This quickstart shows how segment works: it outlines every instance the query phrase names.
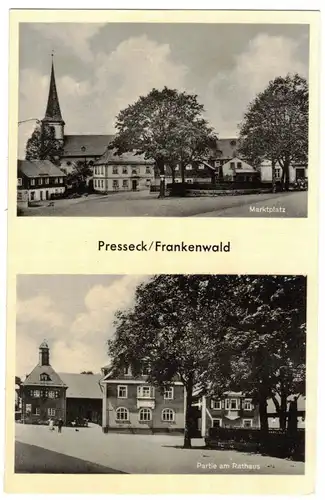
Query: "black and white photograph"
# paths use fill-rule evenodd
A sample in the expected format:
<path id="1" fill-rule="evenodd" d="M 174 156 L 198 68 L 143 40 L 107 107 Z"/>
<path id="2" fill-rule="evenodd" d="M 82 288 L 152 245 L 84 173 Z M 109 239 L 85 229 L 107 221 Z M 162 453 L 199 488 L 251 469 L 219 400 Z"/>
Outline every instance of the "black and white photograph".
<path id="1" fill-rule="evenodd" d="M 17 169 L 17 216 L 72 217 L 275 217 L 307 218 L 308 173 L 318 165 L 308 165 L 309 141 L 309 60 L 310 26 L 308 22 L 295 24 L 128 22 L 87 23 L 83 22 L 21 22 L 19 29 L 19 99 Z"/>
<path id="2" fill-rule="evenodd" d="M 17 276 L 15 391 L 15 472 L 22 474 L 203 474 L 300 475 L 305 473 L 305 430 L 308 419 L 306 409 L 306 277 L 299 275 L 176 274 L 140 275 L 68 275 L 25 274 Z"/>

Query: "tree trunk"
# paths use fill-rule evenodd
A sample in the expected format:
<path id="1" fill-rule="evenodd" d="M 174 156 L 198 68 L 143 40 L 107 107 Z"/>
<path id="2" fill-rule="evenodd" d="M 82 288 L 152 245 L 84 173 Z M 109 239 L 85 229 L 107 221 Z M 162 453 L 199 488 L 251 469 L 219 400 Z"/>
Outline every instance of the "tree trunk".
<path id="1" fill-rule="evenodd" d="M 173 166 L 169 167 L 171 168 L 172 178 L 172 184 L 176 183 L 175 182 L 175 167 Z"/>
<path id="2" fill-rule="evenodd" d="M 281 182 L 282 190 L 289 191 L 289 185 L 290 181 L 289 174 L 289 169 L 290 163 L 288 160 L 284 160 L 286 161 L 283 161 L 282 170 L 282 175 Z"/>
<path id="3" fill-rule="evenodd" d="M 272 160 L 272 193 L 275 193 L 276 191 L 276 183 L 275 166 L 275 160 Z"/>
<path id="4" fill-rule="evenodd" d="M 183 162 L 180 163 L 181 173 L 181 178 L 183 185 L 185 182 L 185 166 Z"/>
<path id="5" fill-rule="evenodd" d="M 192 415 L 193 385 L 193 380 L 192 382 L 191 378 L 186 386 L 186 398 L 185 419 L 184 442 L 184 443 L 183 447 L 187 449 L 191 448 L 191 433 L 193 425 L 192 419 Z"/>
<path id="6" fill-rule="evenodd" d="M 268 425 L 267 406 L 267 399 L 264 395 L 260 395 L 259 400 L 259 410 L 261 431 L 266 434 L 267 434 L 269 429 Z"/>
<path id="7" fill-rule="evenodd" d="M 165 196 L 165 168 L 164 159 L 162 158 L 158 158 L 156 161 L 157 168 L 160 176 L 160 187 L 159 198 L 164 198 Z"/>
<path id="8" fill-rule="evenodd" d="M 279 419 L 280 429 L 283 431 L 285 431 L 287 426 L 287 396 L 288 395 L 284 394 L 282 395 L 281 396 L 281 402 L 279 414 Z"/>

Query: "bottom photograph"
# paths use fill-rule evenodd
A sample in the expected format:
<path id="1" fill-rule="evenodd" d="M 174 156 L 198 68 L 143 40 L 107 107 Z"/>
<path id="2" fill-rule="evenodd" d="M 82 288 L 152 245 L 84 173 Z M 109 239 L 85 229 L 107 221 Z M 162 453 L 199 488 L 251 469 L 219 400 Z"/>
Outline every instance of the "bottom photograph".
<path id="1" fill-rule="evenodd" d="M 15 369 L 15 472 L 45 474 L 266 474 L 304 475 L 306 413 L 306 276 L 290 275 L 66 275 L 17 275 L 16 362 Z"/>

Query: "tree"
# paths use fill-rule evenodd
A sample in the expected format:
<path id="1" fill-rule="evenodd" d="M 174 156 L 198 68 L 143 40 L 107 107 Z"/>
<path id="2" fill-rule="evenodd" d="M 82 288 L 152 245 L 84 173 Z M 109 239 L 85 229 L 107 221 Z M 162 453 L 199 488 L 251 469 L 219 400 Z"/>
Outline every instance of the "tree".
<path id="1" fill-rule="evenodd" d="M 113 371 L 118 371 L 124 366 L 130 366 L 135 376 L 140 373 L 143 364 L 149 366 L 148 381 L 162 389 L 178 378 L 185 386 L 186 398 L 184 448 L 191 448 L 193 390 L 207 390 L 207 373 L 210 365 L 214 363 L 217 377 L 221 380 L 223 371 L 227 372 L 227 358 L 223 356 L 219 347 L 226 327 L 224 320 L 227 303 L 226 298 L 231 287 L 231 276 L 160 275 L 153 277 L 149 282 L 139 285 L 136 291 L 135 304 L 130 310 L 116 312 L 116 337 L 108 342 L 108 353 L 112 360 Z"/>
<path id="2" fill-rule="evenodd" d="M 90 164 L 85 161 L 79 161 L 73 165 L 73 170 L 67 176 L 66 181 L 67 179 L 67 185 L 74 186 L 78 190 L 82 190 L 86 189 L 87 179 L 93 174 L 92 169 Z"/>
<path id="3" fill-rule="evenodd" d="M 229 305 L 227 316 L 228 330 L 223 340 L 223 351 L 228 353 L 230 361 L 229 384 L 233 389 L 240 390 L 251 396 L 258 405 L 262 430 L 268 432 L 267 404 L 268 398 L 273 400 L 280 419 L 280 428 L 286 429 L 288 397 L 305 393 L 306 319 L 306 278 L 302 276 L 242 276 L 236 285 L 236 295 Z M 218 386 L 218 378 L 213 376 L 214 366 L 211 364 L 209 377 L 215 380 L 214 386 Z"/>
<path id="4" fill-rule="evenodd" d="M 63 145 L 61 141 L 55 139 L 55 132 L 54 128 L 48 125 L 43 124 L 42 126 L 36 126 L 31 136 L 28 140 L 26 146 L 26 160 L 49 160 L 58 165 L 60 164 L 60 160 L 63 154 Z"/>
<path id="5" fill-rule="evenodd" d="M 205 107 L 198 103 L 196 95 L 164 87 L 163 90 L 152 89 L 147 96 L 142 96 L 133 104 L 119 112 L 116 121 L 116 127 L 118 132 L 110 146 L 112 149 L 116 148 L 116 155 L 131 151 L 138 155 L 143 154 L 145 158 L 154 160 L 158 171 L 161 177 L 160 188 L 160 197 L 164 196 L 165 192 L 164 181 L 165 165 L 171 165 L 172 170 L 176 164 L 180 164 L 183 182 L 185 176 L 184 172 L 186 165 L 192 161 L 198 160 L 206 157 L 212 144 L 215 144 L 216 139 L 213 130 L 202 116 Z"/>
<path id="6" fill-rule="evenodd" d="M 81 374 L 93 375 L 94 374 L 93 371 L 82 371 Z"/>
<path id="7" fill-rule="evenodd" d="M 294 163 L 302 162 L 306 163 L 308 159 L 308 115 L 309 101 L 308 84 L 305 78 L 296 74 L 276 78 L 270 82 L 265 90 L 257 95 L 255 99 L 249 104 L 248 109 L 240 126 L 240 145 L 239 152 L 254 165 L 259 165 L 263 159 L 270 160 L 272 167 L 272 185 L 275 190 L 275 166 L 277 161 L 282 168 L 282 177 L 281 181 L 282 189 L 289 190 L 289 167 Z"/>

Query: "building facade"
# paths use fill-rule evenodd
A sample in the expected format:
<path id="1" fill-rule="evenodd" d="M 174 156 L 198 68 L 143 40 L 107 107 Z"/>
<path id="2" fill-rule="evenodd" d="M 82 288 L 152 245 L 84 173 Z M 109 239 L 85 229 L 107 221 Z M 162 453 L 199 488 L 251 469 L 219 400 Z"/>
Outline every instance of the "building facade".
<path id="1" fill-rule="evenodd" d="M 93 171 L 93 186 L 95 191 L 105 193 L 123 191 L 137 191 L 149 189 L 154 177 L 154 163 L 144 159 L 143 155 L 135 155 L 128 153 L 123 154 L 119 156 L 115 156 L 113 150 L 107 148 L 104 154 L 98 160 L 94 162 Z"/>
<path id="2" fill-rule="evenodd" d="M 184 399 L 184 385 L 179 381 L 175 381 L 168 387 L 164 390 L 154 387 L 147 382 L 147 375 L 144 374 L 135 378 L 132 374 L 130 370 L 126 369 L 119 377 L 115 377 L 107 370 L 101 382 L 103 389 L 103 407 L 102 426 L 105 433 L 110 431 L 121 432 L 135 432 L 144 433 L 167 432 L 183 432 L 185 424 Z"/>
<path id="3" fill-rule="evenodd" d="M 66 188 L 65 183 L 66 175 L 61 169 L 48 160 L 35 160 L 31 161 L 23 160 L 18 160 L 17 182 L 18 198 L 19 200 L 19 193 L 26 193 L 27 201 L 31 202 L 36 201 L 50 200 L 55 195 L 62 195 L 65 191 Z"/>

